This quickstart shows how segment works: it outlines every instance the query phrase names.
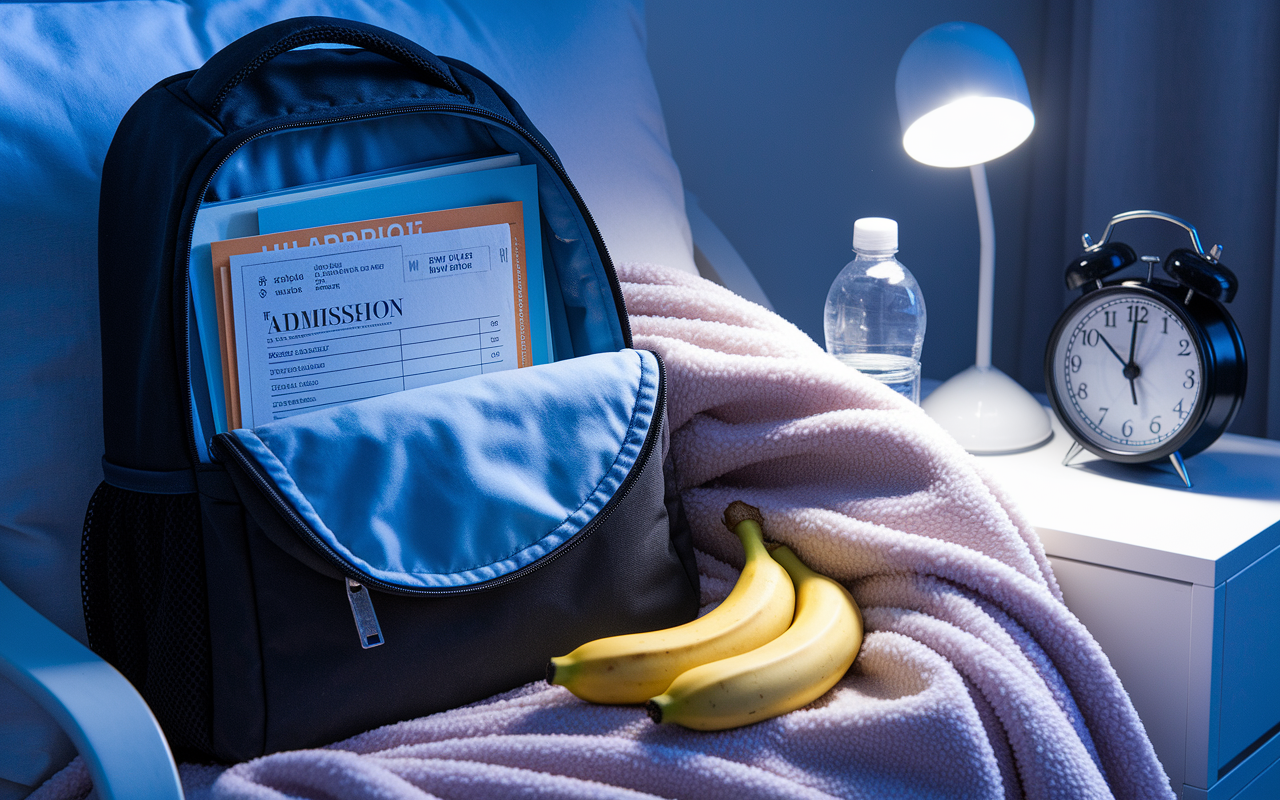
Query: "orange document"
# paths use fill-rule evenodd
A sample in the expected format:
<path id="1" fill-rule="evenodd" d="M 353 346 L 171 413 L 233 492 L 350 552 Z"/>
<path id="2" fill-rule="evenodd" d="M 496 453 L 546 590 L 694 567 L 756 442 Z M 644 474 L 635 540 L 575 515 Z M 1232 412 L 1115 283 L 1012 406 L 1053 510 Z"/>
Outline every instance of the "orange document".
<path id="1" fill-rule="evenodd" d="M 241 427 L 243 418 L 231 284 L 232 280 L 231 257 L 274 250 L 293 249 L 356 241 L 393 240 L 398 236 L 446 231 L 500 224 L 510 225 L 517 356 L 517 366 L 522 367 L 532 365 L 530 321 L 522 206 L 519 201 L 398 216 L 211 242 L 212 264 L 228 421 L 230 428 Z"/>

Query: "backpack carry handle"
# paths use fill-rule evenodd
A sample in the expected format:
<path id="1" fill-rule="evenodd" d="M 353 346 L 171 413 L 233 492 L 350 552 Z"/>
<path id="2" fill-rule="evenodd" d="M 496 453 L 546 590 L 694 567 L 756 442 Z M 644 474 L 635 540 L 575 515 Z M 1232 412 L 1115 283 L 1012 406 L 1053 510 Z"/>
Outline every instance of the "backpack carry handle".
<path id="1" fill-rule="evenodd" d="M 299 47 L 320 43 L 349 45 L 377 53 L 418 71 L 431 83 L 459 95 L 467 94 L 454 78 L 449 68 L 435 55 L 407 38 L 367 23 L 328 17 L 311 16 L 284 20 L 264 26 L 234 41 L 215 54 L 189 80 L 186 89 L 188 96 L 214 116 L 233 90 L 274 57 Z"/>

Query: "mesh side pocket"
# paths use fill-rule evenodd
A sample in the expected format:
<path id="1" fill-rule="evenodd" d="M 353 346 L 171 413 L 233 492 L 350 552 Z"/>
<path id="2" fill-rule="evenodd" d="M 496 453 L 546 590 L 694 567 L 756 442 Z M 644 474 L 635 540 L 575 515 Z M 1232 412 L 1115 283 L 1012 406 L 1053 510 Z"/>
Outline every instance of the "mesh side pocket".
<path id="1" fill-rule="evenodd" d="M 159 721 L 175 754 L 210 752 L 211 667 L 204 565 L 198 495 L 159 495 L 129 491 L 101 483 L 90 501 L 83 530 L 81 561 L 82 592 L 86 625 L 91 648 L 115 667 L 138 689 Z"/>

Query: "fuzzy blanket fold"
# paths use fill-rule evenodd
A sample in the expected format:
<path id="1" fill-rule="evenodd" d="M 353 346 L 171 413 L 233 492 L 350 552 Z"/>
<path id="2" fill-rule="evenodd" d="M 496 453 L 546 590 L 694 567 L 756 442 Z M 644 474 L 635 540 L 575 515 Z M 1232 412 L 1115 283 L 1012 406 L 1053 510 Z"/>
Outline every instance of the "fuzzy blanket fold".
<path id="1" fill-rule="evenodd" d="M 705 604 L 724 598 L 736 577 L 740 547 L 720 521 L 725 505 L 738 498 L 762 509 L 770 536 L 787 544 L 812 567 L 845 583 L 864 610 L 868 634 L 855 665 L 833 691 L 805 709 L 742 729 L 710 734 L 651 724 L 641 708 L 588 705 L 559 688 L 537 683 L 468 707 L 387 726 L 324 749 L 277 754 L 224 770 L 183 767 L 188 796 L 254 800 L 293 798 L 484 798 L 518 796 L 557 798 L 1017 798 L 1171 798 L 1171 790 L 1127 695 L 1095 640 L 1065 606 L 1036 534 L 979 465 L 915 406 L 837 362 L 787 321 L 705 280 L 654 265 L 628 265 L 619 269 L 637 348 L 658 351 L 668 369 L 671 442 L 697 547 Z M 74 765 L 37 792 L 36 798 L 71 797 L 88 786 Z"/>

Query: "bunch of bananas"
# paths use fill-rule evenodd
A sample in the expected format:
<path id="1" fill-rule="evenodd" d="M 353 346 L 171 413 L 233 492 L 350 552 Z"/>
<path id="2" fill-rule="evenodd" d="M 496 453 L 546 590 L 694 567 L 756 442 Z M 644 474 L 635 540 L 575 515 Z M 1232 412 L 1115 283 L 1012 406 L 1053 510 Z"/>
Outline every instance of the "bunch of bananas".
<path id="1" fill-rule="evenodd" d="M 674 628 L 605 638 L 586 643 L 567 655 L 551 659 L 547 672 L 547 682 L 563 686 L 579 697 L 596 703 L 619 704 L 644 703 L 651 719 L 701 730 L 722 730 L 761 721 L 807 705 L 828 691 L 847 671 L 860 649 L 864 629 L 861 614 L 853 598 L 840 584 L 809 569 L 784 545 L 770 551 L 765 544 L 759 510 L 738 500 L 725 509 L 725 524 L 741 539 L 747 561 L 731 593 L 719 606 L 696 620 Z"/>

